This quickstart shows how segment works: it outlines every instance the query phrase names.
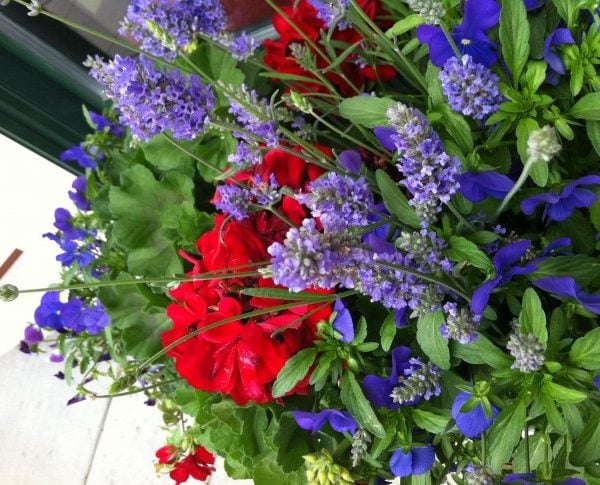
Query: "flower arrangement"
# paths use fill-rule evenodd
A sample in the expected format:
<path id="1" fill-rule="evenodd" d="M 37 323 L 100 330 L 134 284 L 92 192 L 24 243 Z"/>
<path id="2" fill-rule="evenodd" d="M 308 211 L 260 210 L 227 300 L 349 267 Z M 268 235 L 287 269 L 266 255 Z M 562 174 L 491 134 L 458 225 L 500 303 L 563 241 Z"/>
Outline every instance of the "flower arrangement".
<path id="1" fill-rule="evenodd" d="M 56 209 L 55 233 L 45 235 L 61 246 L 62 282 L 46 289 L 21 345 L 26 352 L 52 352 L 54 360 L 64 360 L 63 378 L 71 383 L 75 367 L 82 375 L 72 402 L 99 396 L 86 387 L 89 380 L 106 375 L 112 380 L 109 396 L 143 392 L 162 414 L 170 434 L 156 454 L 159 470 L 169 472 L 175 483 L 205 479 L 212 473 L 215 454 L 224 458 L 226 471 L 234 478 L 252 478 L 256 484 L 447 483 L 599 484 L 600 478 L 600 295 L 599 291 L 600 167 L 600 12 L 597 2 L 582 0 L 300 0 L 282 8 L 271 1 L 276 37 L 259 45 L 250 35 L 226 33 L 224 11 L 218 0 L 132 0 L 120 31 L 135 41 L 134 56 L 87 60 L 91 75 L 103 85 L 113 109 L 86 115 L 94 134 L 62 155 L 85 169 L 70 194 L 78 212 Z M 34 14 L 57 18 L 36 1 L 14 0 Z M 27 291 L 4 284 L 0 295 L 8 301 Z M 53 349 L 43 340 L 55 332 Z"/>

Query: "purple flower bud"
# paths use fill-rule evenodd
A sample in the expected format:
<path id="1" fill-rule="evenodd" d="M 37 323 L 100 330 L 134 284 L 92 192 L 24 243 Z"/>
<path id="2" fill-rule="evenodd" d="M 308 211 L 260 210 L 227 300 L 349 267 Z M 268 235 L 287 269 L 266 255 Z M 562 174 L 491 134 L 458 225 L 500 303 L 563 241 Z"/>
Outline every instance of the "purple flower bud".
<path id="1" fill-rule="evenodd" d="M 43 341 L 44 337 L 42 329 L 38 325 L 30 324 L 25 328 L 24 333 L 24 340 L 29 344 L 33 345 Z"/>

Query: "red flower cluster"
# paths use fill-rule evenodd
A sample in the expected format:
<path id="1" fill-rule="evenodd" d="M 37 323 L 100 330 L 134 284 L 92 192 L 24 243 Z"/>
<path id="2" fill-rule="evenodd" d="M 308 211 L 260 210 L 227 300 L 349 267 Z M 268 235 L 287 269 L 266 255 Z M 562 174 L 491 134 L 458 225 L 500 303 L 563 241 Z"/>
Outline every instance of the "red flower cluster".
<path id="1" fill-rule="evenodd" d="M 197 480 L 204 481 L 215 469 L 213 465 L 215 460 L 215 456 L 201 446 L 196 449 L 193 454 L 189 454 L 180 460 L 181 454 L 181 450 L 175 446 L 167 445 L 157 450 L 155 454 L 160 465 L 167 465 L 170 469 L 169 475 L 178 485 L 188 480 L 190 476 Z"/>
<path id="2" fill-rule="evenodd" d="M 274 311 L 250 318 L 236 318 L 241 314 L 256 310 L 268 309 L 287 303 L 281 300 L 243 296 L 239 291 L 244 288 L 276 288 L 271 279 L 245 274 L 254 268 L 238 268 L 233 270 L 235 277 L 188 282 L 171 291 L 171 295 L 177 302 L 168 306 L 167 313 L 174 323 L 173 328 L 162 335 L 165 346 L 193 331 L 230 318 L 229 323 L 205 331 L 176 346 L 167 354 L 176 359 L 176 369 L 191 385 L 199 389 L 230 395 L 239 405 L 251 401 L 262 403 L 272 400 L 271 387 L 277 375 L 289 358 L 303 348 L 313 344 L 317 322 L 328 318 L 331 312 L 330 305 L 316 304 L 300 306 L 281 311 Z M 261 211 L 242 221 L 231 220 L 222 215 L 216 216 L 214 228 L 200 237 L 196 245 L 203 259 L 185 257 L 195 265 L 189 275 L 269 261 L 267 249 L 274 241 L 282 241 L 289 226 L 271 212 Z M 266 154 L 264 163 L 239 176 L 243 179 L 259 175 L 266 181 L 273 172 L 279 184 L 295 191 L 305 189 L 308 183 L 323 172 L 309 165 L 299 158 L 277 149 Z M 277 209 L 296 224 L 306 216 L 304 208 L 291 197 L 284 197 Z M 307 385 L 304 381 L 292 392 L 307 392 Z"/>
<path id="3" fill-rule="evenodd" d="M 317 17 L 317 11 L 305 0 L 301 0 L 296 7 L 282 7 L 282 11 L 292 21 L 290 22 L 282 15 L 276 14 L 273 18 L 273 24 L 279 35 L 279 39 L 275 40 L 268 39 L 263 42 L 266 51 L 265 62 L 273 71 L 318 79 L 313 73 L 303 69 L 292 54 L 291 49 L 292 44 L 306 45 L 305 37 L 309 39 L 314 45 L 318 46 L 321 52 L 325 52 L 325 48 L 322 43 L 321 34 L 325 30 L 323 21 Z M 327 79 L 338 88 L 343 95 L 349 96 L 358 94 L 353 87 L 361 89 L 367 81 L 374 81 L 378 79 L 385 81 L 395 78 L 396 72 L 390 65 L 380 65 L 372 66 L 365 63 L 365 59 L 361 59 L 351 55 L 339 66 L 350 83 L 337 73 L 332 70 L 324 74 Z M 350 27 L 335 32 L 332 37 L 333 42 L 342 42 L 348 45 L 359 43 L 364 39 L 355 29 Z M 382 9 L 380 0 L 357 0 L 357 3 L 372 20 L 386 12 Z M 321 84 L 313 83 L 294 83 L 294 88 L 304 92 L 322 92 L 326 90 Z M 316 58 L 317 68 L 322 69 L 328 66 L 328 61 L 311 47 L 307 46 Z M 345 48 L 339 48 L 336 52 L 340 53 Z M 299 33 L 295 26 L 304 34 Z"/>

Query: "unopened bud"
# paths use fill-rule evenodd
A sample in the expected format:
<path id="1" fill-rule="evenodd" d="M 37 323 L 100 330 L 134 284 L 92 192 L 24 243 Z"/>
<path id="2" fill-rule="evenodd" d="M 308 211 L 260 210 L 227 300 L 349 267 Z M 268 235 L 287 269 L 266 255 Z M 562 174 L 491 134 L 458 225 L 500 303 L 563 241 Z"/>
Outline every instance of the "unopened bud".
<path id="1" fill-rule="evenodd" d="M 5 284 L 0 286 L 0 300 L 7 301 L 5 302 L 10 302 L 14 300 L 18 297 L 19 293 L 18 289 L 15 285 L 9 284 Z"/>
<path id="2" fill-rule="evenodd" d="M 299 110 L 304 113 L 312 113 L 312 107 L 308 99 L 297 92 L 291 90 L 290 95 L 290 99 L 294 106 Z"/>
<path id="3" fill-rule="evenodd" d="M 551 125 L 547 125 L 540 129 L 532 131 L 529 135 L 527 143 L 527 154 L 530 160 L 534 162 L 541 161 L 549 162 L 554 156 L 560 152 L 561 146 L 557 137 L 555 129 Z"/>

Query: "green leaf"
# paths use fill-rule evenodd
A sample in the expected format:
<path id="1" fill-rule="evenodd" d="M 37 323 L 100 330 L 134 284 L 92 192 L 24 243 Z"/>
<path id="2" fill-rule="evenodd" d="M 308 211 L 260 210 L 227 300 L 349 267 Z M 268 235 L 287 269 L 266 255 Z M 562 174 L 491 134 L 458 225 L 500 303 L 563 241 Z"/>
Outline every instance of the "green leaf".
<path id="1" fill-rule="evenodd" d="M 390 28 L 385 32 L 386 37 L 392 37 L 401 35 L 411 30 L 424 23 L 425 23 L 425 19 L 417 14 L 412 14 L 398 21 Z"/>
<path id="2" fill-rule="evenodd" d="M 193 174 L 192 157 L 173 144 L 165 136 L 156 136 L 149 141 L 140 144 L 147 161 L 157 168 L 163 171 L 176 170 L 191 176 Z M 198 144 L 198 140 L 193 141 L 181 140 L 176 143 L 184 148 L 188 151 L 193 151 Z"/>
<path id="3" fill-rule="evenodd" d="M 586 120 L 586 132 L 589 139 L 597 155 L 600 155 L 600 121 L 592 120 Z"/>
<path id="4" fill-rule="evenodd" d="M 138 316 L 136 323 L 126 328 L 123 332 L 122 337 L 127 349 L 128 354 L 137 359 L 147 359 L 162 349 L 161 334 L 172 327 L 172 321 L 167 316 L 164 308 L 151 313 L 142 312 Z"/>
<path id="5" fill-rule="evenodd" d="M 529 54 L 529 44 L 530 30 L 527 18 L 527 12 L 523 1 L 503 0 L 500 19 L 499 37 L 502 48 L 502 55 L 513 77 L 513 85 L 517 86 L 519 82 L 521 74 L 528 60 Z"/>
<path id="6" fill-rule="evenodd" d="M 175 391 L 174 400 L 185 414 L 196 418 L 207 402 L 213 398 L 214 394 L 186 387 L 184 388 L 180 388 Z"/>
<path id="7" fill-rule="evenodd" d="M 300 292 L 296 293 L 289 291 L 291 290 L 276 288 L 243 288 L 239 293 L 249 296 L 267 298 L 280 300 L 301 301 L 322 301 L 328 297 L 322 293 L 306 292 Z"/>
<path id="8" fill-rule="evenodd" d="M 341 390 L 340 397 L 343 403 L 351 414 L 355 417 L 359 424 L 378 437 L 385 437 L 385 430 L 379 421 L 374 411 L 353 374 L 349 371 L 343 378 L 341 384 Z"/>
<path id="9" fill-rule="evenodd" d="M 544 461 L 545 443 L 542 433 L 537 433 L 529 437 L 529 457 L 530 469 L 535 470 L 538 465 Z M 521 442 L 514 452 L 512 463 L 514 473 L 527 473 L 527 462 L 526 457 L 527 453 L 527 449 L 525 440 L 522 440 Z"/>
<path id="10" fill-rule="evenodd" d="M 472 131 L 468 123 L 463 116 L 452 110 L 446 103 L 437 108 L 442 116 L 441 121 L 436 124 L 441 124 L 456 143 L 462 152 L 463 153 L 470 153 L 473 149 L 474 144 L 472 135 Z"/>
<path id="11" fill-rule="evenodd" d="M 510 460 L 513 450 L 520 440 L 521 434 L 526 422 L 526 407 L 524 401 L 519 398 L 516 402 L 505 408 L 498 414 L 494 423 L 488 432 L 489 465 L 497 474 L 501 470 L 503 465 Z"/>
<path id="12" fill-rule="evenodd" d="M 242 71 L 237 68 L 237 62 L 226 49 L 220 48 L 210 43 L 203 43 L 188 56 L 208 77 L 215 81 L 221 81 L 236 86 L 240 86 L 244 80 L 244 75 Z"/>
<path id="13" fill-rule="evenodd" d="M 257 458 L 252 475 L 254 485 L 306 485 L 306 475 L 304 467 L 290 473 L 285 472 L 278 462 L 277 455 L 272 453 L 262 455 Z"/>
<path id="14" fill-rule="evenodd" d="M 279 419 L 279 428 L 274 437 L 274 441 L 277 445 L 277 461 L 285 473 L 293 472 L 303 468 L 304 462 L 303 456 L 311 452 L 312 450 L 309 433 L 303 433 L 298 431 L 298 425 L 291 412 L 286 412 L 281 415 Z"/>
<path id="15" fill-rule="evenodd" d="M 600 443 L 600 411 L 596 411 L 586 422 L 586 425 L 578 438 L 574 442 L 570 456 L 571 463 L 576 466 L 582 466 L 597 460 L 600 459 L 600 446 L 597 445 Z"/>
<path id="16" fill-rule="evenodd" d="M 385 171 L 378 169 L 376 172 L 376 180 L 382 196 L 385 205 L 389 212 L 405 224 L 414 228 L 420 228 L 420 220 L 412 208 L 408 203 L 406 198 L 398 186 Z"/>
<path id="17" fill-rule="evenodd" d="M 575 365 L 591 371 L 600 370 L 600 328 L 595 328 L 582 337 L 575 341 L 569 353 L 570 361 Z"/>
<path id="18" fill-rule="evenodd" d="M 547 63 L 545 61 L 537 60 L 530 60 L 527 64 L 527 69 L 525 75 L 525 82 L 531 93 L 535 93 L 545 80 L 546 78 Z"/>
<path id="19" fill-rule="evenodd" d="M 589 93 L 578 100 L 568 113 L 572 117 L 580 119 L 596 121 L 600 121 L 600 93 Z"/>
<path id="20" fill-rule="evenodd" d="M 390 312 L 384 321 L 380 329 L 381 345 L 382 350 L 383 350 L 387 353 L 390 349 L 396 334 L 397 329 L 396 325 L 394 312 Z"/>
<path id="21" fill-rule="evenodd" d="M 425 78 L 427 86 L 427 91 L 431 107 L 434 108 L 438 106 L 446 103 L 446 99 L 443 93 L 441 83 L 439 76 L 440 69 L 436 67 L 430 62 L 428 62 Z"/>
<path id="22" fill-rule="evenodd" d="M 546 395 L 555 402 L 562 403 L 578 403 L 588 398 L 586 393 L 557 384 L 551 381 L 547 381 L 543 383 L 542 389 L 542 393 Z"/>
<path id="23" fill-rule="evenodd" d="M 273 385 L 272 392 L 273 397 L 276 398 L 283 396 L 295 387 L 297 383 L 301 381 L 305 377 L 313 363 L 318 353 L 317 348 L 308 348 L 300 351 L 289 359 L 279 373 L 276 380 Z"/>
<path id="24" fill-rule="evenodd" d="M 417 340 L 422 350 L 433 363 L 443 369 L 450 369 L 450 352 L 448 346 L 448 340 L 442 336 L 440 329 L 441 324 L 444 322 L 444 315 L 442 311 L 436 311 L 419 317 L 417 324 Z"/>
<path id="25" fill-rule="evenodd" d="M 228 166 L 228 157 L 236 151 L 237 141 L 230 133 L 222 132 L 215 136 L 205 136 L 201 144 L 195 149 L 195 154 L 201 161 L 197 161 L 197 170 L 205 181 L 212 182 L 221 175 L 223 170 Z"/>
<path id="26" fill-rule="evenodd" d="M 570 276 L 574 278 L 582 285 L 587 285 L 597 276 L 600 265 L 600 261 L 595 258 L 581 254 L 573 256 L 559 256 L 548 258 L 538 264 L 538 268 L 532 276 L 534 280 L 536 279 L 554 276 Z"/>
<path id="27" fill-rule="evenodd" d="M 452 354 L 456 357 L 461 359 L 471 364 L 488 365 L 495 369 L 509 368 L 512 363 L 512 359 L 483 335 L 479 334 L 476 340 L 468 344 L 453 343 Z"/>
<path id="28" fill-rule="evenodd" d="M 413 408 L 412 417 L 417 426 L 431 433 L 438 434 L 444 431 L 450 420 L 450 414 L 442 410 L 437 410 L 438 412 L 427 411 L 419 408 Z"/>
<path id="29" fill-rule="evenodd" d="M 135 165 L 122 173 L 120 186 L 111 186 L 109 196 L 109 207 L 115 219 L 112 233 L 115 240 L 127 253 L 129 271 L 136 274 L 151 276 L 164 276 L 183 272 L 183 266 L 177 253 L 176 238 L 166 230 L 164 226 L 165 221 L 172 221 L 179 211 L 194 210 L 193 181 L 179 172 L 167 172 L 161 180 L 156 180 L 151 171 L 141 165 Z M 175 213 L 173 208 L 177 208 Z"/>
<path id="30" fill-rule="evenodd" d="M 519 316 L 519 322 L 523 333 L 529 334 L 533 334 L 542 344 L 546 345 L 548 340 L 548 333 L 546 325 L 546 316 L 540 299 L 536 292 L 533 288 L 527 288 L 523 296 L 521 312 Z"/>
<path id="31" fill-rule="evenodd" d="M 349 120 L 354 124 L 370 128 L 374 128 L 380 126 L 385 126 L 389 124 L 386 112 L 391 106 L 395 104 L 395 101 L 389 98 L 380 98 L 372 96 L 356 96 L 354 97 L 345 99 L 339 106 L 339 111 L 341 116 Z"/>
<path id="32" fill-rule="evenodd" d="M 476 244 L 463 237 L 457 236 L 452 236 L 449 241 L 449 247 L 444 252 L 449 259 L 456 262 L 466 262 L 475 267 L 486 271 L 492 267 L 492 264 L 488 256 L 478 248 Z"/>

